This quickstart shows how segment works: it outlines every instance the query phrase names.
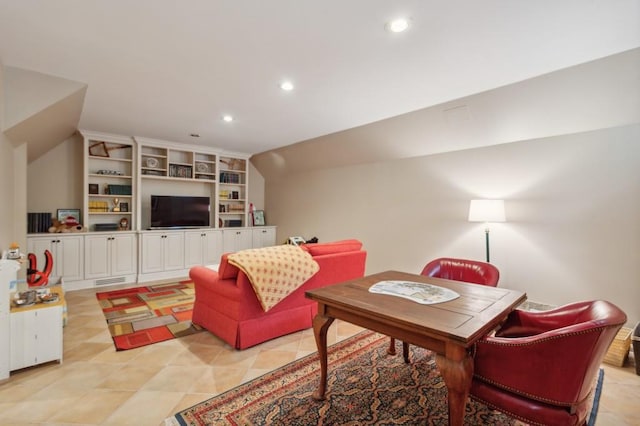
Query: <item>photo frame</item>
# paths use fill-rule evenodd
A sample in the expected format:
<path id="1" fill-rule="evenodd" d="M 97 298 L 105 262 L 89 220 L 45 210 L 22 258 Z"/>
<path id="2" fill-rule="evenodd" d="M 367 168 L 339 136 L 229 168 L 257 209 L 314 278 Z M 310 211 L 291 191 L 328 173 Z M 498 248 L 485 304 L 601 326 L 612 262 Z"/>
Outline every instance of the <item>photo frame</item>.
<path id="1" fill-rule="evenodd" d="M 253 226 L 265 226 L 266 223 L 265 220 L 264 210 L 255 210 L 253 213 Z"/>
<path id="2" fill-rule="evenodd" d="M 98 142 L 94 144 L 89 146 L 89 153 L 91 156 L 106 157 L 110 157 L 107 147 L 105 142 Z"/>
<path id="3" fill-rule="evenodd" d="M 119 202 L 120 212 L 129 212 L 129 203 L 127 202 Z"/>
<path id="4" fill-rule="evenodd" d="M 79 224 L 83 223 L 81 220 L 80 209 L 57 209 L 57 215 L 56 217 L 59 222 L 65 223 L 71 218 L 75 219 L 75 221 Z"/>
<path id="5" fill-rule="evenodd" d="M 99 184 L 91 183 L 89 183 L 88 186 L 88 193 L 91 194 L 99 194 Z"/>

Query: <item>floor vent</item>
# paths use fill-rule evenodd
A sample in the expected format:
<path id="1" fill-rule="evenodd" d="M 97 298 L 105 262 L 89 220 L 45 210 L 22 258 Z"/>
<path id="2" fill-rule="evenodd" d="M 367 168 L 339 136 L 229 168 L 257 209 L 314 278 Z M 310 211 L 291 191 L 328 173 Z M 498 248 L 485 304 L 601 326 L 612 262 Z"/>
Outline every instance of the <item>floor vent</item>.
<path id="1" fill-rule="evenodd" d="M 117 277 L 119 278 L 114 278 L 102 279 L 96 280 L 95 283 L 96 286 L 105 285 L 115 284 L 120 283 L 124 283 L 125 281 L 125 277 Z"/>

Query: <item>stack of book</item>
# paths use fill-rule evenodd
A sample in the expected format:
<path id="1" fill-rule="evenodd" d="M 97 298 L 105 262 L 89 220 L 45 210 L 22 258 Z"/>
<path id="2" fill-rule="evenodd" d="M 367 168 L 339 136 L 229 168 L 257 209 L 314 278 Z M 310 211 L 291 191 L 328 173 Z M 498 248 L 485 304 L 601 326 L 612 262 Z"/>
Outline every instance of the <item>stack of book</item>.
<path id="1" fill-rule="evenodd" d="M 40 213 L 28 213 L 28 219 L 27 223 L 28 227 L 27 232 L 30 233 L 38 233 L 47 232 L 52 225 L 52 216 L 50 212 L 44 212 Z"/>

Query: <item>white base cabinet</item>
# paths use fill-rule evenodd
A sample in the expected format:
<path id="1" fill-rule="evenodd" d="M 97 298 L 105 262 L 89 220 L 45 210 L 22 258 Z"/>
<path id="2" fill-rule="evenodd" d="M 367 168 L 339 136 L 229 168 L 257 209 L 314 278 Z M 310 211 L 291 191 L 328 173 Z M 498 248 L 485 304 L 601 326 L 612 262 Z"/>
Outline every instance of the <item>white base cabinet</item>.
<path id="1" fill-rule="evenodd" d="M 184 269 L 184 231 L 170 232 L 161 232 L 143 233 L 141 237 L 141 273 L 143 274 L 179 270 Z"/>
<path id="2" fill-rule="evenodd" d="M 268 247 L 276 245 L 276 227 L 256 227 L 252 229 L 252 247 L 257 248 Z"/>
<path id="3" fill-rule="evenodd" d="M 85 279 L 97 279 L 133 275 L 137 274 L 137 239 L 135 233 L 124 233 L 104 234 L 87 234 L 85 237 Z"/>
<path id="4" fill-rule="evenodd" d="M 243 229 L 222 229 L 223 239 L 223 249 L 225 253 L 233 252 L 253 248 L 253 236 L 252 229 L 243 228 Z"/>
<path id="5" fill-rule="evenodd" d="M 28 252 L 36 254 L 37 264 L 37 269 L 42 270 L 45 263 L 44 251 L 48 250 L 52 253 L 53 263 L 53 268 L 50 277 L 53 279 L 64 278 L 65 281 L 74 281 L 84 279 L 84 234 L 54 234 L 56 233 L 45 236 L 29 237 L 27 239 Z"/>
<path id="6" fill-rule="evenodd" d="M 195 231 L 185 231 L 185 244 L 184 257 L 185 259 L 184 268 L 190 268 L 197 265 L 208 265 L 218 263 L 223 250 L 222 239 L 222 231 L 218 230 L 199 230 Z"/>
<path id="7" fill-rule="evenodd" d="M 34 309 L 17 312 L 11 312 L 10 318 L 11 336 L 10 370 L 15 370 L 55 360 L 62 361 L 63 343 L 63 309 L 62 304 L 48 306 L 44 305 Z"/>
<path id="8" fill-rule="evenodd" d="M 11 282 L 17 280 L 17 272 L 20 268 L 20 263 L 14 260 L 0 259 L 0 381 L 4 380 L 9 378 L 11 351 L 11 335 L 10 308 Z"/>

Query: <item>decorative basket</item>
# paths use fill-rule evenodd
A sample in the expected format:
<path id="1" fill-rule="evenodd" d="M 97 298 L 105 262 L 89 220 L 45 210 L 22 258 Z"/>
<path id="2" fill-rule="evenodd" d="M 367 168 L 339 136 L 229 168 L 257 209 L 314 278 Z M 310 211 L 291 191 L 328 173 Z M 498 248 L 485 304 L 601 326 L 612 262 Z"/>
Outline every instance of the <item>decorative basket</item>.
<path id="1" fill-rule="evenodd" d="M 622 367 L 628 355 L 631 343 L 631 337 L 633 330 L 630 328 L 623 327 L 618 332 L 605 355 L 604 362 L 615 366 Z"/>

